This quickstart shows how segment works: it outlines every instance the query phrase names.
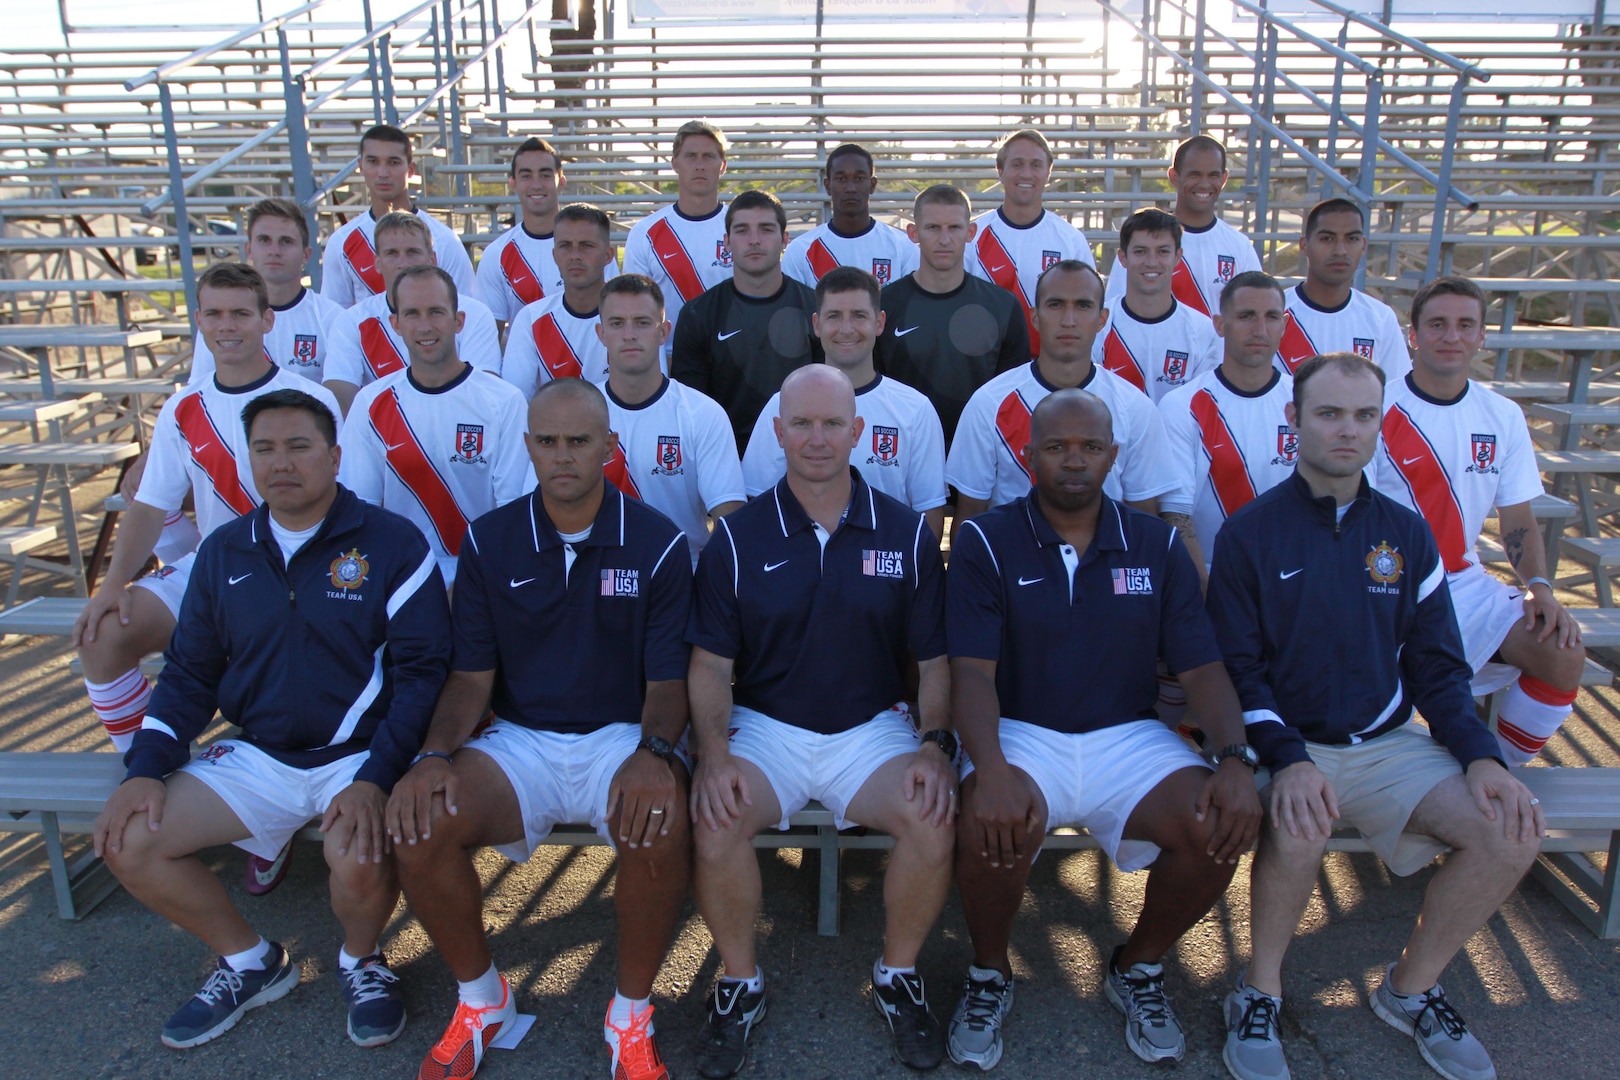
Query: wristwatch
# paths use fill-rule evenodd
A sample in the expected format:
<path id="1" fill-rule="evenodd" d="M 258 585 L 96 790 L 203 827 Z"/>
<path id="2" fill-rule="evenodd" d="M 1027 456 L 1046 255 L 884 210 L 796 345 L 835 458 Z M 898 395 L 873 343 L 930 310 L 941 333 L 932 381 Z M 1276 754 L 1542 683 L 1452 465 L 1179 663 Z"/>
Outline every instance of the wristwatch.
<path id="1" fill-rule="evenodd" d="M 637 750 L 645 750 L 668 763 L 674 763 L 678 760 L 672 744 L 667 740 L 659 736 L 652 735 L 644 737 L 638 744 Z"/>
<path id="2" fill-rule="evenodd" d="M 921 742 L 936 744 L 946 756 L 949 761 L 956 762 L 958 747 L 958 740 L 952 732 L 942 729 L 937 729 L 922 733 Z"/>
<path id="3" fill-rule="evenodd" d="M 1214 756 L 1214 763 L 1218 766 L 1228 758 L 1236 758 L 1243 764 L 1256 771 L 1261 765 L 1258 754 L 1251 745 L 1244 743 L 1239 743 L 1225 746 Z"/>

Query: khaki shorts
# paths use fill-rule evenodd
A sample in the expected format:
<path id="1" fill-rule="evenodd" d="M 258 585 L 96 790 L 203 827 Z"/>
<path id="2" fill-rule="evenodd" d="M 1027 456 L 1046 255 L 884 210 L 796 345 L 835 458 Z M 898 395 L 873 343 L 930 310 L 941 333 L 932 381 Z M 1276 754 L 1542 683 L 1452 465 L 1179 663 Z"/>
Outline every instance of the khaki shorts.
<path id="1" fill-rule="evenodd" d="M 1396 876 L 1409 876 L 1450 848 L 1432 837 L 1406 831 L 1406 825 L 1422 799 L 1442 782 L 1463 772 L 1455 757 L 1420 724 L 1412 723 L 1360 744 L 1342 746 L 1307 743 L 1309 755 L 1334 788 L 1341 814 L 1340 823 L 1356 828 Z M 1256 778 L 1264 803 L 1270 783 L 1269 770 L 1261 769 Z"/>

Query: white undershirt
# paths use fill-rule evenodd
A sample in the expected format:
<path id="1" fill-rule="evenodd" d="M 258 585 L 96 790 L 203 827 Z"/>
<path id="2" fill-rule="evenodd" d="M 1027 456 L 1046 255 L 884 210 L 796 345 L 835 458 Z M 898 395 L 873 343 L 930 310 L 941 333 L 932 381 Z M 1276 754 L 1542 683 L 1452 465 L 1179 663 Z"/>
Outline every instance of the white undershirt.
<path id="1" fill-rule="evenodd" d="M 318 521 L 308 529 L 297 531 L 286 529 L 277 522 L 274 514 L 269 514 L 269 520 L 272 533 L 287 562 L 314 536 L 324 522 Z"/>
<path id="2" fill-rule="evenodd" d="M 1341 523 L 1353 503 L 1348 503 L 1336 507 L 1336 522 Z"/>
<path id="3" fill-rule="evenodd" d="M 569 573 L 577 557 L 574 545 L 581 544 L 591 536 L 591 526 L 581 531 L 574 533 L 559 533 L 559 538 L 564 541 L 565 557 L 565 586 L 566 586 Z"/>

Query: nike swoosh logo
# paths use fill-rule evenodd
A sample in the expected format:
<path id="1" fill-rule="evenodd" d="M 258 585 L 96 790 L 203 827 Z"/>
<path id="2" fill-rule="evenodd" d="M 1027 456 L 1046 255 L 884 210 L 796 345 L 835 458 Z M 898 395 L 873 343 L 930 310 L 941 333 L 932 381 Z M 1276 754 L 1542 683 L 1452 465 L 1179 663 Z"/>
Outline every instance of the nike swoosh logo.
<path id="1" fill-rule="evenodd" d="M 913 326 L 902 329 L 896 329 L 893 335 L 897 338 L 902 337 L 920 328 L 919 326 Z"/>
<path id="2" fill-rule="evenodd" d="M 782 560 L 781 562 L 773 563 L 766 563 L 763 568 L 765 572 L 769 573 L 777 569 L 786 564 L 790 560 Z"/>
<path id="3" fill-rule="evenodd" d="M 239 576 L 233 576 L 228 578 L 228 584 L 233 586 L 238 583 L 252 576 L 252 572 Z"/>
<path id="4" fill-rule="evenodd" d="M 721 333 L 717 335 L 717 340 L 723 342 L 735 336 L 741 332 L 740 329 L 725 333 Z"/>
<path id="5" fill-rule="evenodd" d="M 680 257 L 681 253 L 679 252 L 670 252 L 662 255 L 661 258 L 666 261 Z"/>
<path id="6" fill-rule="evenodd" d="M 516 588 L 536 580 L 536 578 L 532 577 L 528 579 L 519 580 L 513 579 L 509 581 L 509 586 L 512 588 Z"/>
<path id="7" fill-rule="evenodd" d="M 1026 586 L 1034 584 L 1044 580 L 1044 578 L 1027 579 L 1021 576 L 1020 577 L 1017 583 L 1021 586 Z"/>
<path id="8" fill-rule="evenodd" d="M 390 445 L 385 443 L 385 452 L 392 453 L 404 447 L 406 444 L 403 443 Z"/>
<path id="9" fill-rule="evenodd" d="M 211 446 L 213 444 L 201 444 L 203 445 L 193 447 L 192 450 L 193 454 L 200 454 Z"/>
<path id="10" fill-rule="evenodd" d="M 1422 460 L 1422 456 L 1402 460 L 1402 465 L 1407 466 Z"/>
<path id="11" fill-rule="evenodd" d="M 1303 568 L 1302 568 L 1289 572 L 1280 572 L 1279 576 L 1281 580 L 1287 580 L 1302 572 Z"/>

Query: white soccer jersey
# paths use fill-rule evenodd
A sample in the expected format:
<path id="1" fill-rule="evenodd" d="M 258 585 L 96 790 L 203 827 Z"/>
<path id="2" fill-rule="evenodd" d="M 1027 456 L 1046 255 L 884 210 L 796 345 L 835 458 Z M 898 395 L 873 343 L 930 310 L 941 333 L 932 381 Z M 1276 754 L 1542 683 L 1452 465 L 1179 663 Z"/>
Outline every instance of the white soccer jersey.
<path id="1" fill-rule="evenodd" d="M 361 386 L 409 366 L 409 354 L 404 341 L 391 324 L 388 302 L 385 293 L 365 298 L 344 312 L 334 321 L 331 333 L 332 346 L 325 366 L 324 381 L 340 380 Z M 456 335 L 458 357 L 471 365 L 499 375 L 501 371 L 501 355 L 498 332 L 490 309 L 477 299 L 462 295 L 459 300 L 460 309 L 466 316 L 461 332 Z"/>
<path id="2" fill-rule="evenodd" d="M 1404 379 L 1388 384 L 1381 447 L 1374 460 L 1373 481 L 1376 488 L 1422 515 L 1429 523 L 1448 574 L 1456 574 L 1479 564 L 1475 543 L 1492 508 L 1527 503 L 1544 491 L 1527 425 L 1518 404 L 1471 380 L 1461 398 L 1449 403 L 1435 402 Z"/>
<path id="3" fill-rule="evenodd" d="M 554 234 L 537 235 L 529 232 L 520 221 L 484 248 L 477 266 L 476 274 L 481 298 L 500 322 L 510 323 L 524 306 L 560 293 L 565 286 L 553 256 Z M 616 258 L 605 267 L 604 278 L 612 278 L 619 272 Z"/>
<path id="4" fill-rule="evenodd" d="M 1136 316 L 1122 298 L 1109 311 L 1107 324 L 1094 342 L 1092 360 L 1149 395 L 1156 403 L 1172 390 L 1185 385 L 1219 365 L 1223 355 L 1222 342 L 1209 318 L 1172 299 L 1172 308 L 1161 317 L 1147 321 Z"/>
<path id="5" fill-rule="evenodd" d="M 693 567 L 710 535 L 708 513 L 723 504 L 747 499 L 730 420 L 718 402 L 668 377 L 661 390 L 641 405 L 628 406 L 615 397 L 610 386 L 603 387 L 608 399 L 611 429 L 618 434 L 618 447 L 604 468 L 609 481 L 625 494 L 640 499 L 669 518 L 687 535 Z"/>
<path id="6" fill-rule="evenodd" d="M 404 516 L 417 525 L 431 545 L 447 586 L 454 582 L 458 556 L 470 521 L 533 490 L 536 482 L 523 437 L 527 429 L 527 401 L 493 373 L 468 366 L 459 378 L 444 387 L 424 389 L 411 379 L 408 367 L 379 379 L 357 394 L 340 442 L 343 452 L 339 480 L 361 498 Z"/>
<path id="7" fill-rule="evenodd" d="M 687 218 L 673 203 L 639 221 L 631 230 L 624 249 L 624 273 L 642 273 L 658 284 L 664 295 L 666 319 L 671 323 L 671 341 L 681 308 L 708 289 L 732 277 L 732 258 L 726 239 L 725 204 L 721 203 L 711 214 L 702 218 Z"/>
<path id="8" fill-rule="evenodd" d="M 916 270 L 919 265 L 919 249 L 903 231 L 873 219 L 865 232 L 855 236 L 846 236 L 836 231 L 829 222 L 798 236 L 787 247 L 782 260 L 782 270 L 788 276 L 812 288 L 831 270 L 839 266 L 849 266 L 870 272 L 883 287 Z"/>
<path id="9" fill-rule="evenodd" d="M 1239 273 L 1262 270 L 1260 261 L 1250 240 L 1240 231 L 1217 218 L 1211 225 L 1197 230 L 1183 226 L 1182 255 L 1172 274 L 1172 286 L 1175 297 L 1181 302 L 1208 317 L 1218 313 L 1220 292 Z M 1125 293 L 1126 271 L 1116 263 L 1110 274 L 1105 302 L 1112 308 Z"/>
<path id="10" fill-rule="evenodd" d="M 1029 491 L 1033 478 L 1023 459 L 1023 449 L 1028 443 L 1031 412 L 1054 389 L 1040 378 L 1036 361 L 1000 374 L 979 388 L 965 406 L 946 460 L 946 481 L 963 495 L 988 501 L 992 507 L 1012 501 Z M 1080 387 L 1101 398 L 1111 413 L 1118 458 L 1103 487 L 1110 497 L 1134 503 L 1175 491 L 1177 482 L 1158 411 L 1152 401 L 1128 382 L 1094 365 L 1091 374 Z"/>
<path id="11" fill-rule="evenodd" d="M 317 383 L 322 381 L 325 360 L 330 347 L 330 329 L 345 310 L 309 289 L 301 289 L 298 298 L 291 304 L 281 308 L 272 307 L 275 322 L 264 340 L 265 356 L 280 367 Z M 194 339 L 193 355 L 187 386 L 196 385 L 213 377 L 217 364 L 203 336 L 199 332 Z"/>
<path id="12" fill-rule="evenodd" d="M 187 388 L 166 400 L 152 433 L 147 460 L 136 500 L 163 511 L 179 511 L 187 492 L 193 493 L 198 529 L 204 539 L 215 529 L 260 505 L 252 477 L 242 410 L 250 400 L 277 390 L 296 390 L 312 395 L 330 409 L 341 430 L 342 415 L 335 397 L 324 387 L 278 366 L 267 377 L 246 386 L 221 389 L 214 377 Z"/>
<path id="13" fill-rule="evenodd" d="M 1270 386 L 1253 394 L 1231 386 L 1217 367 L 1165 395 L 1158 404 L 1178 481 L 1176 490 L 1160 498 L 1160 510 L 1191 515 L 1207 567 L 1212 560 L 1216 538 L 1227 517 L 1286 478 L 1294 471 L 1297 455 L 1297 438 L 1286 420 L 1285 407 L 1292 397 L 1292 378 L 1274 370 Z"/>
<path id="14" fill-rule="evenodd" d="M 322 295 L 343 307 L 350 307 L 366 297 L 382 293 L 384 289 L 382 274 L 375 265 L 375 235 L 376 217 L 369 209 L 340 226 L 327 240 L 322 253 Z M 413 213 L 428 226 L 432 239 L 436 263 L 450 274 L 460 294 L 465 297 L 480 298 L 471 261 L 459 235 L 423 210 L 414 209 Z"/>
<path id="15" fill-rule="evenodd" d="M 1286 290 L 1287 314 L 1282 341 L 1276 360 L 1278 366 L 1291 373 L 1312 356 L 1332 352 L 1354 352 L 1384 368 L 1387 386 L 1393 387 L 1403 379 L 1412 367 L 1406 339 L 1394 310 L 1386 304 L 1354 288 L 1344 306 L 1329 310 L 1313 304 L 1297 286 Z"/>
<path id="16" fill-rule="evenodd" d="M 856 415 L 865 422 L 862 437 L 850 459 L 871 486 L 922 513 L 945 504 L 948 498 L 945 480 L 945 446 L 942 426 L 934 407 L 925 395 L 904 383 L 881 375 L 856 392 Z M 743 458 L 743 474 L 749 497 L 754 497 L 773 487 L 786 473 L 786 459 L 776 437 L 773 421 L 780 413 L 780 392 L 769 400 L 756 423 Z"/>
<path id="17" fill-rule="evenodd" d="M 1036 288 L 1040 275 L 1053 264 L 1066 259 L 1077 259 L 1095 268 L 1095 260 L 1089 243 L 1079 229 L 1050 210 L 1043 211 L 1043 216 L 1029 226 L 1015 226 L 1007 220 L 1000 207 L 976 218 L 977 232 L 966 253 L 965 266 L 967 272 L 1001 286 L 1018 298 L 1025 315 L 1033 354 L 1039 355 L 1039 338 L 1033 318 Z"/>
<path id="18" fill-rule="evenodd" d="M 581 316 L 567 306 L 563 293 L 558 293 L 521 309 L 510 324 L 501 371 L 502 377 L 521 392 L 526 400 L 531 398 L 542 383 L 561 377 L 580 377 L 599 386 L 608 378 L 607 349 L 596 332 L 600 321 L 598 310 Z"/>

